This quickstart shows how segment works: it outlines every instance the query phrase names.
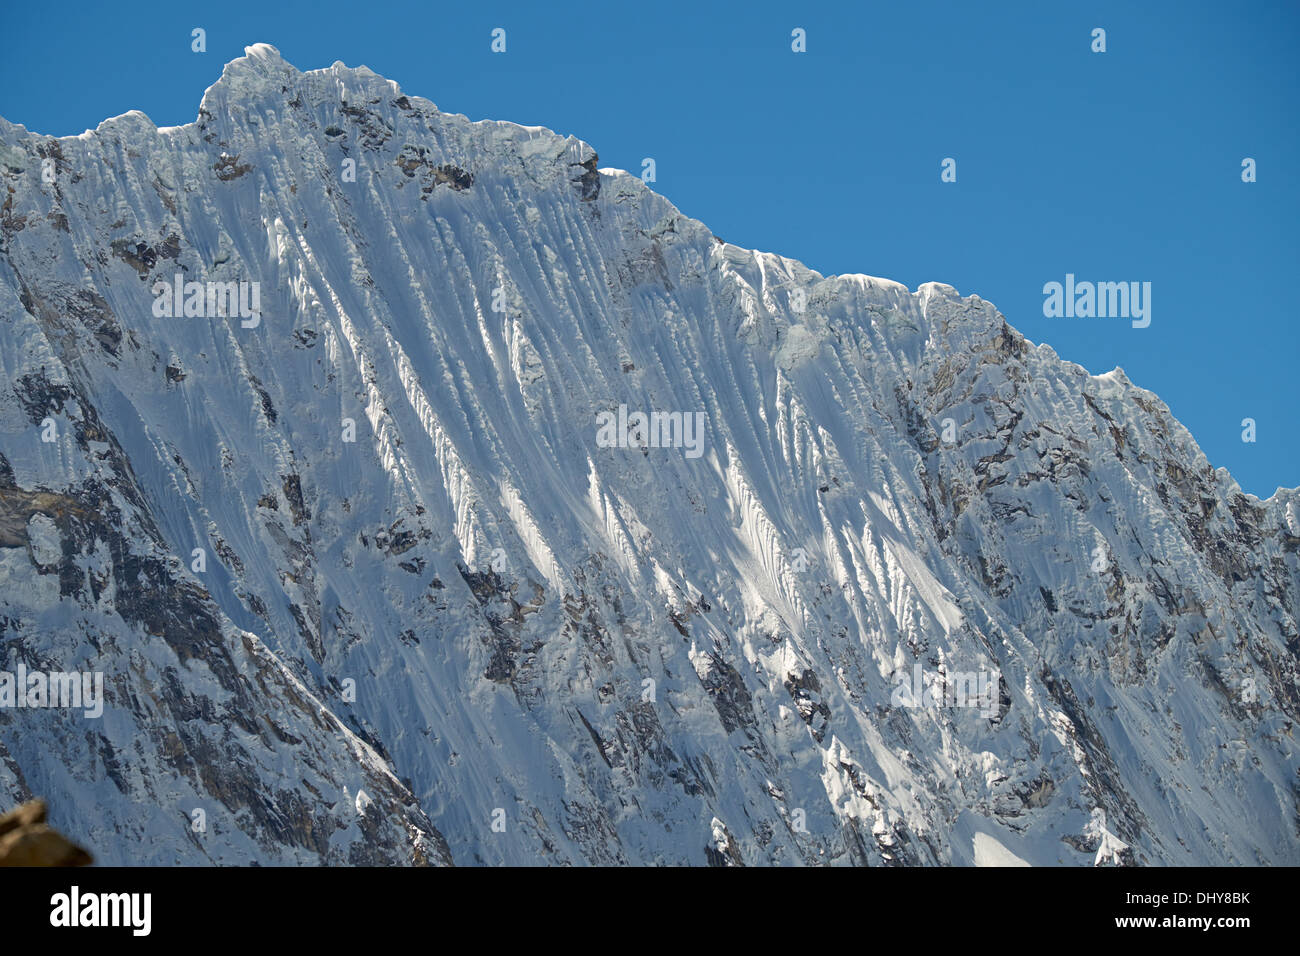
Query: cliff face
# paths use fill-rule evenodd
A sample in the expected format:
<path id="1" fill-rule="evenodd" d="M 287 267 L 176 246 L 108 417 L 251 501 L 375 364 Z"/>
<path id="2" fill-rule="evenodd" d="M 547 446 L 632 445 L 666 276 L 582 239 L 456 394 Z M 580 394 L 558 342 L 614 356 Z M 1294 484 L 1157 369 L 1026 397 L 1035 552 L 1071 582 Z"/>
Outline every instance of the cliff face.
<path id="1" fill-rule="evenodd" d="M 1096 377 L 1023 339 L 990 304 L 935 283 L 916 290 L 865 276 L 822 277 L 797 262 L 724 244 L 627 173 L 600 169 L 589 145 L 548 131 L 449 115 L 361 67 L 299 73 L 264 44 L 228 65 L 191 125 L 163 130 L 131 112 L 77 138 L 49 139 L 0 119 L 0 669 L 103 674 L 103 716 L 66 708 L 0 707 L 0 809 L 36 793 L 73 812 L 59 826 L 106 863 L 216 862 L 1070 864 L 1300 863 L 1296 749 L 1300 500 L 1285 489 L 1261 503 L 1212 466 L 1163 403 L 1116 372 Z"/>

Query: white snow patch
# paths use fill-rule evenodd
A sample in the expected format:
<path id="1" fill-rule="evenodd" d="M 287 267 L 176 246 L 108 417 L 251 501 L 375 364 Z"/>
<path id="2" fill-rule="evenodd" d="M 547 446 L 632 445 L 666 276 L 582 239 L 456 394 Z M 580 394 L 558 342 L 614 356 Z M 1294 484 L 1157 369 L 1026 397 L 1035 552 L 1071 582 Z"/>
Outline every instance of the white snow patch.
<path id="1" fill-rule="evenodd" d="M 818 355 L 822 343 L 805 325 L 792 325 L 787 330 L 783 341 L 776 355 L 776 362 L 783 369 L 788 371 L 813 359 Z"/>
<path id="2" fill-rule="evenodd" d="M 1027 867 L 1031 865 L 1007 849 L 1000 841 L 988 834 L 981 832 L 975 832 L 973 839 L 973 847 L 975 867 Z"/>
<path id="3" fill-rule="evenodd" d="M 373 801 L 364 790 L 359 789 L 356 796 L 354 805 L 358 815 L 364 815 L 367 809 L 372 805 Z"/>
<path id="4" fill-rule="evenodd" d="M 30 519 L 27 526 L 27 533 L 33 557 L 37 564 L 44 567 L 57 564 L 62 557 L 61 534 L 53 519 L 42 513 L 36 513 Z"/>

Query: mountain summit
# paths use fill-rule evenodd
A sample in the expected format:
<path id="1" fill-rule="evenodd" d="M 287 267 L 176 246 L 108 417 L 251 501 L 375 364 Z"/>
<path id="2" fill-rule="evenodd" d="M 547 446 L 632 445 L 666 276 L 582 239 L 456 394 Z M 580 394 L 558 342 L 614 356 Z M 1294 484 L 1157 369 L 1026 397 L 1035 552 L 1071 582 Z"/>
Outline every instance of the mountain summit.
<path id="1" fill-rule="evenodd" d="M 362 67 L 299 72 L 262 44 L 227 66 L 190 125 L 161 129 L 133 111 L 78 137 L 46 138 L 0 119 L 0 794 L 0 811 L 38 794 L 69 813 L 57 825 L 104 863 L 1159 864 L 1299 863 L 1300 496 L 1292 489 L 1260 502 L 1212 466 L 1162 402 L 1117 371 L 1097 377 L 1022 338 L 990 303 L 934 282 L 917 290 L 863 275 L 824 277 L 795 261 L 726 244 L 627 173 L 601 169 L 590 145 L 546 130 L 450 115 Z"/>

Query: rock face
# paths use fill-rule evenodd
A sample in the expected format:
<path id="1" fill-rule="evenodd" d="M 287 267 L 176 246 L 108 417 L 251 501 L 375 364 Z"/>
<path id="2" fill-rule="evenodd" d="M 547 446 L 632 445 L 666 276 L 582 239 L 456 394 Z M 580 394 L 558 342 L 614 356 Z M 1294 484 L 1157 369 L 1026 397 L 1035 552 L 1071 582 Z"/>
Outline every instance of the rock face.
<path id="1" fill-rule="evenodd" d="M 824 277 L 793 261 L 724 244 L 627 173 L 599 169 L 591 147 L 545 130 L 451 116 L 361 67 L 300 73 L 263 44 L 227 66 L 191 125 L 163 130 L 131 112 L 76 138 L 50 139 L 0 119 L 0 671 L 102 673 L 103 716 L 68 708 L 0 706 L 0 789 L 12 803 L 39 792 L 58 802 L 103 863 L 260 863 L 1089 864 L 1300 863 L 1298 786 L 1300 497 L 1291 489 L 1260 502 L 1212 466 L 1165 405 L 1116 371 L 1097 377 L 1022 338 L 989 303 L 935 283 L 916 290 L 865 276 Z"/>

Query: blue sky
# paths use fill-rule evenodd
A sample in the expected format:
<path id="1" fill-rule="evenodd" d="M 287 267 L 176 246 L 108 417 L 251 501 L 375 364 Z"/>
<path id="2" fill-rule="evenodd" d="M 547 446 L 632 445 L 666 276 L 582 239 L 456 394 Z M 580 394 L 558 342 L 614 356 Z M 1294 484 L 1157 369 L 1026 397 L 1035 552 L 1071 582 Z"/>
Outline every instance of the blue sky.
<path id="1" fill-rule="evenodd" d="M 78 3 L 9 5 L 2 17 L 6 51 L 0 63 L 0 114 L 37 132 L 69 136 L 133 108 L 164 126 L 193 121 L 203 91 L 247 44 L 268 41 L 299 69 L 364 64 L 447 111 L 546 126 L 596 146 L 603 164 L 640 172 L 644 156 L 656 159 L 656 189 L 729 242 L 795 257 L 824 274 L 861 272 L 916 285 L 934 279 L 992 301 L 1022 333 L 1096 373 L 1121 365 L 1134 382 L 1159 394 L 1192 432 L 1214 465 L 1228 467 L 1245 490 L 1267 497 L 1277 485 L 1300 486 L 1300 383 L 1295 280 L 1300 262 L 1300 5 L 1288 2 L 998 3 L 677 3 L 604 4 L 372 2 L 173 4 L 143 8 Z M 1139 330 L 1123 319 L 1043 317 L 1043 284 L 1071 274 L 1088 281 L 1150 281 L 1152 324 Z M 506 28 L 507 53 L 490 52 L 492 28 Z M 207 30 L 207 53 L 190 51 L 192 28 Z M 791 52 L 791 29 L 807 31 L 807 53 Z M 940 182 L 941 160 L 956 159 L 957 182 Z M 1244 157 L 1256 159 L 1258 182 L 1240 181 Z M 1257 442 L 1243 443 L 1241 420 L 1257 421 Z M 1106 29 L 1106 53 L 1090 51 L 1095 27 Z"/>

